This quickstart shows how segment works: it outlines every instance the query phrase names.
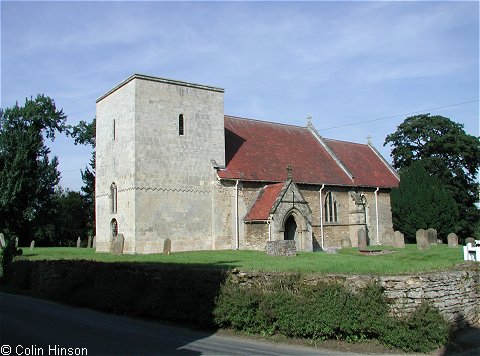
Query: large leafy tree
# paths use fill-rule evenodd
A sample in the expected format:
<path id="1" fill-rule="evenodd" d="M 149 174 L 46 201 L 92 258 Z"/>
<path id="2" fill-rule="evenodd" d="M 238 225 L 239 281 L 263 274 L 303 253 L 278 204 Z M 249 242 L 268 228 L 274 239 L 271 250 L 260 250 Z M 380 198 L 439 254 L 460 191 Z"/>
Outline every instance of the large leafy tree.
<path id="1" fill-rule="evenodd" d="M 437 230 L 439 237 L 446 240 L 447 234 L 458 231 L 458 210 L 457 205 L 450 192 L 437 177 L 429 175 L 422 162 L 413 162 L 409 168 L 402 171 L 399 188 L 393 189 L 391 195 L 393 224 L 395 229 L 403 232 L 409 240 L 414 241 L 417 229 L 424 229 L 433 228 Z"/>
<path id="2" fill-rule="evenodd" d="M 54 228 L 49 222 L 54 210 L 54 190 L 59 181 L 60 175 L 57 169 L 58 163 L 57 157 L 49 158 L 50 149 L 45 145 L 45 139 L 54 140 L 56 132 L 62 132 L 65 127 L 66 117 L 62 110 L 57 110 L 54 101 L 46 96 L 40 95 L 35 98 L 26 99 L 24 107 L 17 105 L 0 111 L 0 231 L 5 231 L 10 238 L 19 237 L 21 244 L 26 244 L 32 239 L 42 240 L 53 238 Z"/>
<path id="3" fill-rule="evenodd" d="M 480 143 L 479 138 L 468 134 L 463 130 L 463 125 L 454 122 L 443 116 L 431 116 L 429 113 L 415 116 L 409 117 L 400 125 L 395 132 L 387 136 L 384 145 L 391 144 L 393 148 L 392 150 L 393 166 L 401 172 L 407 169 L 416 161 L 422 161 L 426 170 L 430 175 L 438 177 L 451 193 L 458 207 L 459 215 L 458 225 L 461 235 L 471 235 L 480 218 L 479 210 L 475 204 L 478 199 L 478 184 L 476 180 L 480 163 Z"/>
<path id="4" fill-rule="evenodd" d="M 95 118 L 89 123 L 82 120 L 78 125 L 68 128 L 68 134 L 73 137 L 76 145 L 79 144 L 88 145 L 92 147 L 92 154 L 89 166 L 82 173 L 82 178 L 84 185 L 81 189 L 82 190 L 86 208 L 86 213 L 88 217 L 87 227 L 89 235 L 93 236 L 95 232 L 95 199 L 94 195 L 95 189 L 95 152 L 96 118 Z"/>

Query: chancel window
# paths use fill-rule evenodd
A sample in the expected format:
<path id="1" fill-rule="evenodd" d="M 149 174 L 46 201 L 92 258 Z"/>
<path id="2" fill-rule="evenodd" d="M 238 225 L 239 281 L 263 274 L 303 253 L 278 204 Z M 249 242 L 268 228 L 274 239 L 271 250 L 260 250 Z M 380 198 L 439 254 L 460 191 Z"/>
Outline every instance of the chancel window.
<path id="1" fill-rule="evenodd" d="M 116 213 L 117 211 L 117 187 L 115 183 L 112 183 L 110 187 L 110 197 L 111 209 L 111 213 Z"/>
<path id="2" fill-rule="evenodd" d="M 325 222 L 338 222 L 339 206 L 339 205 L 335 196 L 334 193 L 330 192 L 326 195 L 324 206 L 325 216 Z"/>
<path id="3" fill-rule="evenodd" d="M 118 224 L 116 219 L 112 219 L 111 224 L 111 229 L 112 237 L 117 237 L 118 235 Z"/>

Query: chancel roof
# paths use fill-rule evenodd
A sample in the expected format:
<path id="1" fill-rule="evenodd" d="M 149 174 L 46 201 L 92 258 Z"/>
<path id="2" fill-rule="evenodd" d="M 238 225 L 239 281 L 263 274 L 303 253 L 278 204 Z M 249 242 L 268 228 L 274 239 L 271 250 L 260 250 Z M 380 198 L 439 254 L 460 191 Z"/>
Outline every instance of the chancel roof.
<path id="1" fill-rule="evenodd" d="M 297 183 L 351 186 L 361 186 L 390 188 L 398 186 L 398 178 L 393 170 L 374 148 L 368 145 L 324 139 L 320 136 L 310 127 L 302 127 L 248 119 L 225 116 L 225 130 L 226 168 L 218 171 L 219 179 L 236 179 L 244 181 L 277 182 L 283 182 L 288 177 L 286 167 L 290 165 L 292 169 L 293 180 Z"/>

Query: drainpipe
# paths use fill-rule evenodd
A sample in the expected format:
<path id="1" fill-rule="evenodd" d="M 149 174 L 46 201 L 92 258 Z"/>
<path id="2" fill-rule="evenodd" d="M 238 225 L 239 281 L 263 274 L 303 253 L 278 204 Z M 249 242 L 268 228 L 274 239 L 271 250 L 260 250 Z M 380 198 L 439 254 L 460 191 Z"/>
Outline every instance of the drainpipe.
<path id="1" fill-rule="evenodd" d="M 377 245 L 380 245 L 379 236 L 379 224 L 378 207 L 378 195 L 379 187 L 377 187 L 374 193 L 375 195 L 375 202 L 376 220 L 376 233 Z"/>
<path id="2" fill-rule="evenodd" d="M 324 250 L 324 240 L 323 221 L 323 207 L 322 190 L 324 189 L 325 185 L 326 184 L 322 184 L 322 186 L 319 191 L 319 195 L 320 211 L 320 218 L 321 236 L 321 249 Z"/>
<path id="3" fill-rule="evenodd" d="M 239 180 L 236 180 L 235 189 L 235 244 L 236 250 L 239 250 L 239 232 L 238 213 L 238 188 Z"/>

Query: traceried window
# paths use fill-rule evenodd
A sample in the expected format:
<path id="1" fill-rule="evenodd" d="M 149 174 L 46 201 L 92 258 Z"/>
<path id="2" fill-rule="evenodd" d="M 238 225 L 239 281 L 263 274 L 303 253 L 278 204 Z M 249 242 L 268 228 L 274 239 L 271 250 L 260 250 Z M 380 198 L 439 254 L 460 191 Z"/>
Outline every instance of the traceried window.
<path id="1" fill-rule="evenodd" d="M 339 209 L 339 205 L 336 198 L 334 193 L 332 192 L 328 192 L 326 196 L 324 205 L 325 217 L 325 222 L 338 222 Z"/>
<path id="2" fill-rule="evenodd" d="M 118 224 L 116 219 L 112 219 L 111 222 L 111 231 L 112 237 L 117 237 L 118 235 Z"/>
<path id="3" fill-rule="evenodd" d="M 111 209 L 111 213 L 116 213 L 117 211 L 117 187 L 115 183 L 112 183 L 110 187 L 110 197 Z"/>
<path id="4" fill-rule="evenodd" d="M 180 113 L 178 121 L 178 125 L 179 135 L 182 136 L 184 135 L 184 115 Z"/>

